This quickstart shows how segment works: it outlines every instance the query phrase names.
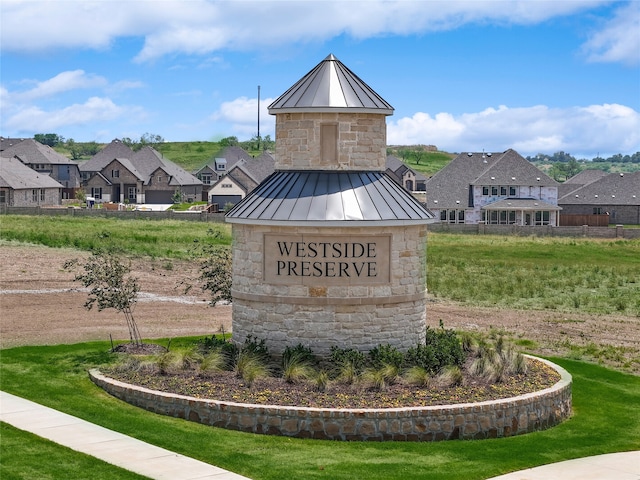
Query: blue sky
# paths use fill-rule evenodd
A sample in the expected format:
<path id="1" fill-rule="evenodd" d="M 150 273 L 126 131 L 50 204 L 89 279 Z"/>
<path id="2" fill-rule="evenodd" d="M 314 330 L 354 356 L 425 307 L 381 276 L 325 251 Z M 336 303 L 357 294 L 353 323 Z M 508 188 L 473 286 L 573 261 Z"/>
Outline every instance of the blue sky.
<path id="1" fill-rule="evenodd" d="M 78 0 L 44 1 L 0 0 L 0 136 L 31 137 L 36 133 L 54 133 L 79 141 L 105 142 L 124 137 L 135 139 L 148 132 L 170 141 L 215 140 L 231 135 L 245 141 L 257 133 L 258 88 L 260 84 L 260 134 L 274 136 L 275 118 L 267 113 L 267 106 L 331 52 L 395 108 L 394 116 L 387 117 L 387 140 L 392 145 L 432 144 L 445 151 L 503 151 L 511 147 L 524 155 L 565 151 L 581 159 L 640 151 L 640 1 L 555 0 L 433 1 L 308 1 Z"/>

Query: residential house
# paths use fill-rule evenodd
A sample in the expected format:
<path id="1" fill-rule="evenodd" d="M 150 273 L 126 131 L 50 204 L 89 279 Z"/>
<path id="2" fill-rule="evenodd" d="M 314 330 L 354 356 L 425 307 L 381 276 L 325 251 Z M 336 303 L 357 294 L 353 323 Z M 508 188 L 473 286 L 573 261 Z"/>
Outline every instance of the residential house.
<path id="1" fill-rule="evenodd" d="M 48 175 L 63 186 L 62 194 L 62 198 L 67 199 L 75 197 L 76 190 L 80 188 L 81 184 L 81 179 L 78 164 L 46 145 L 44 145 L 32 139 L 25 139 L 10 146 L 2 151 L 3 156 L 16 158 L 25 165 L 43 175 Z"/>
<path id="2" fill-rule="evenodd" d="M 225 148 L 193 174 L 202 181 L 205 189 L 219 181 L 223 176 L 227 174 L 236 163 L 241 160 L 249 161 L 253 159 L 245 150 L 237 146 L 230 146 Z"/>
<path id="3" fill-rule="evenodd" d="M 546 225 L 558 225 L 560 207 L 557 202 L 559 184 L 525 159 L 514 150 L 510 149 L 500 153 L 468 152 L 459 155 L 426 182 L 426 205 L 442 222 L 451 223 L 476 224 L 483 222 L 491 224 Z"/>
<path id="4" fill-rule="evenodd" d="M 97 203 L 145 203 L 143 192 L 143 187 L 145 182 L 145 178 L 141 172 L 136 168 L 130 159 L 126 158 L 115 158 L 106 164 L 99 172 L 92 174 L 88 180 L 84 182 L 84 187 L 87 195 L 94 198 Z"/>
<path id="5" fill-rule="evenodd" d="M 426 188 L 427 177 L 421 173 L 414 170 L 407 165 L 401 160 L 394 156 L 388 155 L 386 161 L 386 172 L 390 177 L 407 190 L 411 192 L 419 191 L 424 192 Z"/>
<path id="6" fill-rule="evenodd" d="M 142 189 L 144 197 L 143 203 L 158 204 L 173 203 L 176 193 L 184 201 L 191 202 L 200 200 L 202 196 L 203 185 L 202 181 L 169 160 L 152 147 L 146 146 L 134 154 L 131 161 L 145 179 Z"/>
<path id="7" fill-rule="evenodd" d="M 275 171 L 275 161 L 272 155 L 264 151 L 261 155 L 254 159 L 247 160 L 243 158 L 237 161 L 230 170 L 213 185 L 208 191 L 208 201 L 212 204 L 216 204 L 221 208 L 229 204 L 235 205 L 260 184 L 265 179 Z"/>
<path id="8" fill-rule="evenodd" d="M 0 206 L 9 206 L 26 207 L 50 205 L 60 205 L 63 186 L 47 174 L 36 171 L 25 165 L 17 157 L 0 157 Z"/>
<path id="9" fill-rule="evenodd" d="M 87 177 L 83 184 L 88 194 L 95 198 L 97 202 L 169 204 L 173 202 L 177 193 L 185 202 L 199 200 L 202 196 L 202 182 L 151 147 L 147 146 L 135 153 L 128 147 L 118 140 L 114 140 L 100 152 L 82 166 L 81 169 Z M 127 155 L 123 157 L 110 157 L 115 154 Z"/>
<path id="10" fill-rule="evenodd" d="M 91 176 L 99 172 L 102 172 L 111 161 L 116 158 L 131 158 L 134 153 L 132 149 L 118 139 L 115 139 L 107 145 L 90 159 L 88 161 L 80 163 L 79 167 L 83 182 L 87 182 Z"/>
<path id="11" fill-rule="evenodd" d="M 609 215 L 609 223 L 618 224 L 640 224 L 640 171 L 629 173 L 615 173 L 607 174 L 601 171 L 585 170 L 563 184 L 563 194 L 558 201 L 558 205 L 562 207 L 563 214 L 582 215 Z"/>

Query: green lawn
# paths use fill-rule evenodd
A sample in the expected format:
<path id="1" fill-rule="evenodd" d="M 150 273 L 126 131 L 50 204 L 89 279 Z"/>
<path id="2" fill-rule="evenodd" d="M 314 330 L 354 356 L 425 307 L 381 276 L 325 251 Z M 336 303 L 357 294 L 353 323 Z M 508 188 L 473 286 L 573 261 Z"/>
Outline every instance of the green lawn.
<path id="1" fill-rule="evenodd" d="M 19 430 L 5 423 L 0 422 L 0 435 L 1 439 L 0 448 L 0 477 L 4 480 L 32 479 L 45 480 L 74 479 L 85 479 L 136 480 L 147 478 L 136 474 L 54 443 L 30 433 Z"/>
<path id="2" fill-rule="evenodd" d="M 145 412 L 111 397 L 90 382 L 86 372 L 89 368 L 113 361 L 115 355 L 108 353 L 109 345 L 103 341 L 83 344 L 42 347 L 22 347 L 4 350 L 0 354 L 1 389 L 151 443 L 256 479 L 306 478 L 349 479 L 480 479 L 541 464 L 597 454 L 640 449 L 640 410 L 631 406 L 640 404 L 640 378 L 586 363 L 564 359 L 552 359 L 574 375 L 574 416 L 563 424 L 548 430 L 518 437 L 477 441 L 454 441 L 435 443 L 409 443 L 397 442 L 375 443 L 319 441 L 257 435 L 224 430 Z M 4 458 L 8 447 L 3 440 L 0 452 Z M 174 339 L 171 345 L 178 346 L 188 339 Z"/>

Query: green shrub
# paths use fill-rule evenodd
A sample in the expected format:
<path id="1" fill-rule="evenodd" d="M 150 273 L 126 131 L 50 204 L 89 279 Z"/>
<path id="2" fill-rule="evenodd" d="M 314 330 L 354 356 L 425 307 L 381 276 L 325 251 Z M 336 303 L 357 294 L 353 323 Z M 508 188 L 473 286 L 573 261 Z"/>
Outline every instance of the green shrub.
<path id="1" fill-rule="evenodd" d="M 395 347 L 388 344 L 383 345 L 381 344 L 369 351 L 369 360 L 373 369 L 380 369 L 390 365 L 397 369 L 401 368 L 404 362 L 404 354 Z"/>

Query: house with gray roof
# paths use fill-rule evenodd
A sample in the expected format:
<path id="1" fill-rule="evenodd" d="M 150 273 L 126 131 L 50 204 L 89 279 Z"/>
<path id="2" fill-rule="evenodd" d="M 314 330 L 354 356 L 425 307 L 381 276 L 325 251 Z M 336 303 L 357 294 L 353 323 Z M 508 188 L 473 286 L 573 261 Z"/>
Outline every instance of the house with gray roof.
<path id="1" fill-rule="evenodd" d="M 263 152 L 261 155 L 254 159 L 247 160 L 243 158 L 236 162 L 230 170 L 216 182 L 213 185 L 208 191 L 208 201 L 212 204 L 216 204 L 221 208 L 229 204 L 235 205 L 255 189 L 258 185 L 275 171 L 275 159 L 269 152 Z"/>
<path id="2" fill-rule="evenodd" d="M 79 166 L 83 181 L 86 182 L 93 175 L 102 171 L 114 158 L 131 158 L 134 153 L 131 148 L 118 139 L 115 139 L 107 145 L 93 156 L 87 162 L 82 162 Z"/>
<path id="3" fill-rule="evenodd" d="M 149 146 L 144 147 L 135 153 L 119 140 L 114 140 L 80 168 L 88 177 L 83 184 L 87 193 L 99 203 L 105 202 L 147 204 L 172 204 L 177 193 L 186 201 L 197 201 L 202 197 L 202 182 L 194 176 L 166 158 L 161 153 Z M 125 156 L 110 157 L 119 153 Z"/>
<path id="4" fill-rule="evenodd" d="M 25 165 L 17 157 L 0 157 L 0 206 L 28 207 L 50 205 L 60 205 L 63 186 L 47 174 L 36 171 Z"/>
<path id="5" fill-rule="evenodd" d="M 563 214 L 582 215 L 609 215 L 609 223 L 618 224 L 640 224 L 640 171 L 630 173 L 592 174 L 591 177 L 578 178 L 577 181 L 593 180 L 585 184 L 565 182 L 575 187 L 559 198 L 558 205 L 562 207 Z M 590 172 L 586 170 L 580 173 Z"/>
<path id="6" fill-rule="evenodd" d="M 74 198 L 76 190 L 81 187 L 81 180 L 79 168 L 76 162 L 57 152 L 49 146 L 40 143 L 32 139 L 27 139 L 17 142 L 2 151 L 2 156 L 16 158 L 25 165 L 30 168 L 43 175 L 47 175 L 63 186 L 62 199 Z"/>
<path id="7" fill-rule="evenodd" d="M 407 190 L 411 192 L 417 191 L 424 192 L 426 188 L 427 177 L 423 174 L 414 170 L 404 163 L 403 161 L 392 155 L 388 155 L 386 162 L 386 173 L 393 179 Z"/>
<path id="8" fill-rule="evenodd" d="M 514 150 L 510 149 L 503 152 L 486 153 L 482 152 L 461 153 L 426 182 L 426 206 L 444 223 L 476 224 L 483 222 L 491 224 L 544 225 L 558 225 L 560 208 L 557 201 L 559 184 L 525 159 Z"/>
<path id="9" fill-rule="evenodd" d="M 230 146 L 224 148 L 199 169 L 193 173 L 203 183 L 205 190 L 216 183 L 231 170 L 236 163 L 242 160 L 249 161 L 253 160 L 253 157 L 243 149 L 237 146 Z"/>

